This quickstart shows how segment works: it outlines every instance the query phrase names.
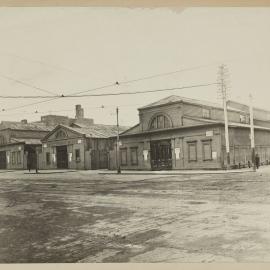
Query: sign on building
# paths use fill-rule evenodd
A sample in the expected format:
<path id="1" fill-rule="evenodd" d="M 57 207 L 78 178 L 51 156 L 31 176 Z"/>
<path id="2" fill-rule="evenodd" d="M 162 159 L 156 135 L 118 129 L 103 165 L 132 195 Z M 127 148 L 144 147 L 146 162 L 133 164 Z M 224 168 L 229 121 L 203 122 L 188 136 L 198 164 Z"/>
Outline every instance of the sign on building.
<path id="1" fill-rule="evenodd" d="M 217 159 L 217 152 L 212 152 L 212 159 Z"/>
<path id="2" fill-rule="evenodd" d="M 175 155 L 177 160 L 180 159 L 180 148 L 175 148 Z"/>
<path id="3" fill-rule="evenodd" d="M 143 150 L 144 161 L 147 161 L 148 157 L 148 150 Z"/>
<path id="4" fill-rule="evenodd" d="M 206 131 L 206 136 L 208 137 L 213 136 L 213 130 L 209 131 Z"/>

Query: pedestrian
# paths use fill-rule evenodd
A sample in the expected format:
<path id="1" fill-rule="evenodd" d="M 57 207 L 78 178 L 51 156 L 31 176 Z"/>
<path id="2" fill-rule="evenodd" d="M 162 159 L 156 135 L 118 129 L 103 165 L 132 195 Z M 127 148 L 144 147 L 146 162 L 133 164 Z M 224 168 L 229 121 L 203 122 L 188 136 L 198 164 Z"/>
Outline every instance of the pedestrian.
<path id="1" fill-rule="evenodd" d="M 27 168 L 29 171 L 30 173 L 31 169 L 31 163 L 30 159 L 27 159 Z"/>
<path id="2" fill-rule="evenodd" d="M 251 163 L 248 159 L 248 167 L 251 168 Z"/>
<path id="3" fill-rule="evenodd" d="M 258 154 L 258 152 L 255 156 L 255 160 L 256 168 L 258 169 L 260 165 L 260 158 Z"/>

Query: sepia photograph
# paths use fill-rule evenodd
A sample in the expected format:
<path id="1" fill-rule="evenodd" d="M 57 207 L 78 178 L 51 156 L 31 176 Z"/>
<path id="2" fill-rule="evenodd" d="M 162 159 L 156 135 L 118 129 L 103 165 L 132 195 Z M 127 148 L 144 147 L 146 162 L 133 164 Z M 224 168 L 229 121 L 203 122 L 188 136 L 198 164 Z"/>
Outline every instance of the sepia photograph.
<path id="1" fill-rule="evenodd" d="M 65 263 L 270 263 L 270 62 L 270 7 L 217 7 L 159 6 L 155 7 L 101 6 L 75 6 L 34 6 L 0 7 L 0 250 L 0 264 Z"/>

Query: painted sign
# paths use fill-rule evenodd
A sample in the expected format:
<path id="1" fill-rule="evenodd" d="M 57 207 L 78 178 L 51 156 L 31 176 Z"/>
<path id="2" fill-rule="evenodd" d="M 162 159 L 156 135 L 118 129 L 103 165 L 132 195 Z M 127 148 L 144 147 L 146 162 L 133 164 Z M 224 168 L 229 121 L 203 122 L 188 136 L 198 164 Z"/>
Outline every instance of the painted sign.
<path id="1" fill-rule="evenodd" d="M 81 144 L 82 142 L 82 140 L 80 139 L 78 139 L 78 144 Z"/>
<path id="2" fill-rule="evenodd" d="M 217 157 L 217 152 L 212 152 L 212 159 L 216 159 Z"/>
<path id="3" fill-rule="evenodd" d="M 175 155 L 177 160 L 180 159 L 180 148 L 175 148 Z"/>
<path id="4" fill-rule="evenodd" d="M 70 163 L 72 160 L 72 153 L 68 153 L 68 159 Z"/>
<path id="5" fill-rule="evenodd" d="M 212 130 L 210 131 L 206 131 L 206 136 L 209 137 L 213 136 L 213 131 Z"/>
<path id="6" fill-rule="evenodd" d="M 144 161 L 147 161 L 148 157 L 148 150 L 143 150 Z"/>

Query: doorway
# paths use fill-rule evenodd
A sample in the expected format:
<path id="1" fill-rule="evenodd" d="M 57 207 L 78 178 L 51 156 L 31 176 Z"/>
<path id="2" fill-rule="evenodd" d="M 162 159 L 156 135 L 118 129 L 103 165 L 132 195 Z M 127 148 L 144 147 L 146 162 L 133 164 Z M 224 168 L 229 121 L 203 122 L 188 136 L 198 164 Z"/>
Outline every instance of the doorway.
<path id="1" fill-rule="evenodd" d="M 172 168 L 172 157 L 171 144 L 171 140 L 162 140 L 160 141 L 153 141 L 150 143 L 151 155 L 151 166 L 152 170 L 171 170 Z"/>
<path id="2" fill-rule="evenodd" d="M 7 168 L 6 155 L 6 151 L 0 151 L 0 169 L 6 169 Z"/>
<path id="3" fill-rule="evenodd" d="M 62 169 L 67 169 L 68 167 L 68 157 L 67 146 L 65 145 L 61 146 L 56 146 L 56 154 L 57 168 Z"/>

